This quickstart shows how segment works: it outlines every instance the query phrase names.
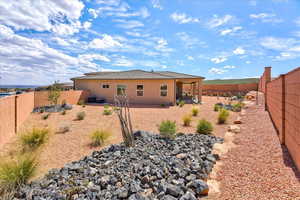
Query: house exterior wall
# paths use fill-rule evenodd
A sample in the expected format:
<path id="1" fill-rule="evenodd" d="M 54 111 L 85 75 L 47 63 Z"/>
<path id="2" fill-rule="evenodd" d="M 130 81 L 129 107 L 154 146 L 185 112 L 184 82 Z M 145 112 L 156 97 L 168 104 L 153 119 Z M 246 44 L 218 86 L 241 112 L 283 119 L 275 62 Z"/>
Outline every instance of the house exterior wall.
<path id="1" fill-rule="evenodd" d="M 114 102 L 114 97 L 117 93 L 117 85 L 126 85 L 127 89 L 127 94 L 129 98 L 129 102 L 135 104 L 175 104 L 175 80 L 75 80 L 75 89 L 84 90 L 89 90 L 91 96 L 95 96 L 99 98 L 105 98 L 107 102 L 112 103 Z M 168 88 L 168 94 L 164 97 L 160 96 L 160 86 L 163 84 L 167 84 Z M 144 96 L 137 96 L 137 85 L 144 85 Z M 102 88 L 102 84 L 108 84 L 110 88 Z"/>

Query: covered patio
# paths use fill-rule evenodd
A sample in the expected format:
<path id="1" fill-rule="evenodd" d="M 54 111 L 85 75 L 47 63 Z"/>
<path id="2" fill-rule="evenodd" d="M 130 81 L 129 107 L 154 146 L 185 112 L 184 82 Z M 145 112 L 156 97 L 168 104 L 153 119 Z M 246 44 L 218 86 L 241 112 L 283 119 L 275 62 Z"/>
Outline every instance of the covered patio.
<path id="1" fill-rule="evenodd" d="M 187 103 L 199 103 L 201 102 L 202 90 L 201 85 L 202 79 L 180 79 L 176 80 L 176 101 L 184 100 Z"/>

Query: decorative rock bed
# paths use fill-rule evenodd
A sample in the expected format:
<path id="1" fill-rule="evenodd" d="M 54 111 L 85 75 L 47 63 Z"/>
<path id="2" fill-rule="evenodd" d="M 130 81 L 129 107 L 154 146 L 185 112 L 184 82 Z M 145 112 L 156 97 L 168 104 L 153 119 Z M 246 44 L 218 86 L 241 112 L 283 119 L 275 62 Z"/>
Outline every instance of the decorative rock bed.
<path id="1" fill-rule="evenodd" d="M 135 133 L 136 143 L 135 147 L 131 148 L 126 148 L 123 143 L 116 145 L 112 145 L 100 151 L 96 151 L 81 160 L 71 163 L 60 169 L 53 169 L 43 178 L 21 188 L 16 194 L 14 199 L 75 199 L 79 200 L 88 199 L 122 199 L 139 200 L 156 199 L 171 200 L 175 199 L 186 200 L 194 200 L 208 193 L 208 186 L 206 182 L 208 175 L 219 156 L 211 153 L 214 144 L 224 142 L 221 138 L 206 135 L 194 134 L 181 134 L 173 140 L 165 139 L 156 134 L 152 134 L 147 132 L 140 131 Z"/>
<path id="2" fill-rule="evenodd" d="M 70 104 L 63 104 L 61 105 L 53 105 L 45 106 L 34 108 L 33 112 L 36 113 L 36 112 L 40 113 L 45 112 L 60 112 L 66 110 L 70 110 L 72 109 L 72 105 Z"/>

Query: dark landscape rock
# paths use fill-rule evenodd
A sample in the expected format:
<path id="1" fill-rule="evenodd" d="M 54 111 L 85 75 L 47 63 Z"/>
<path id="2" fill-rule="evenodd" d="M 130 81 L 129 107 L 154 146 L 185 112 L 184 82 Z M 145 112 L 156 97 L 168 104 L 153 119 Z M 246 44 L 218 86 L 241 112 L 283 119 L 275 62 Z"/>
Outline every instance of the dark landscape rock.
<path id="1" fill-rule="evenodd" d="M 61 112 L 65 110 L 70 110 L 72 109 L 72 105 L 70 104 L 64 104 L 62 105 L 53 105 L 45 106 L 34 108 L 33 113 L 37 113 L 50 112 Z"/>
<path id="2" fill-rule="evenodd" d="M 173 140 L 162 138 L 159 135 L 141 131 L 134 133 L 136 146 L 130 148 L 126 148 L 123 143 L 116 145 L 112 145 L 100 151 L 96 151 L 80 160 L 67 164 L 63 168 L 50 170 L 44 178 L 26 185 L 19 189 L 15 195 L 15 200 L 22 199 L 41 199 L 45 200 L 60 199 L 74 199 L 79 200 L 88 199 L 100 199 L 98 200 L 113 199 L 146 200 L 154 199 L 171 200 L 175 199 L 186 200 L 194 200 L 204 195 L 207 195 L 209 189 L 206 180 L 216 160 L 216 155 L 212 155 L 212 148 L 215 143 L 222 142 L 222 139 L 207 135 L 193 134 L 180 135 Z"/>

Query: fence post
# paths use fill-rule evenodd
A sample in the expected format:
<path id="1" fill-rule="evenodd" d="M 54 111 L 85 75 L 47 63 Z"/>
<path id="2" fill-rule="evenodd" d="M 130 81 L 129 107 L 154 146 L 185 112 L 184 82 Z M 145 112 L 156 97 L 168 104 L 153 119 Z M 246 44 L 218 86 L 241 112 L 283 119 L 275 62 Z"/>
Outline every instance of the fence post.
<path id="1" fill-rule="evenodd" d="M 265 94 L 264 92 L 265 100 L 264 98 L 265 104 L 265 111 L 268 111 L 267 96 L 267 87 L 268 83 L 266 80 L 265 85 Z"/>
<path id="2" fill-rule="evenodd" d="M 282 84 L 282 129 L 281 144 L 284 145 L 285 143 L 285 130 L 286 116 L 285 116 L 286 114 L 285 109 L 286 111 L 285 107 L 286 101 L 286 91 L 285 93 L 286 89 L 285 78 L 285 74 L 283 74 L 282 76 L 281 74 Z"/>
<path id="3" fill-rule="evenodd" d="M 15 130 L 15 133 L 17 133 L 18 126 L 17 122 L 18 124 L 18 118 L 17 120 L 18 114 L 18 105 L 17 107 L 18 103 L 18 99 L 17 101 L 18 97 L 19 96 L 15 95 L 15 103 L 14 101 L 15 105 L 15 124 L 14 122 L 15 128 L 14 126 Z"/>

